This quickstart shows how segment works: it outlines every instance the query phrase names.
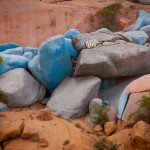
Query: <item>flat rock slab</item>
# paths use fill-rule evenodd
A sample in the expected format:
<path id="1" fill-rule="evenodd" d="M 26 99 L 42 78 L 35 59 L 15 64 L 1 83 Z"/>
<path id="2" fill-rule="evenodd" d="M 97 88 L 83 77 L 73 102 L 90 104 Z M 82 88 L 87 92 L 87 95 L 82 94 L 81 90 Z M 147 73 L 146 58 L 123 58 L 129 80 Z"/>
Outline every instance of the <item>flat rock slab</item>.
<path id="1" fill-rule="evenodd" d="M 135 75 L 146 74 L 150 72 L 150 60 L 149 62 L 150 54 L 150 48 L 149 48 L 145 46 L 139 45 L 132 43 L 130 43 L 123 41 L 116 42 L 118 41 L 108 44 L 101 46 L 99 44 L 96 48 L 90 49 L 86 49 L 82 50 L 77 61 L 77 63 L 75 71 L 74 76 L 96 76 L 102 78 L 109 78 L 125 76 L 130 76 Z"/>
<path id="2" fill-rule="evenodd" d="M 24 125 L 22 121 L 9 121 L 11 122 L 5 121 L 5 122 L 3 121 L 0 126 L 0 141 L 2 141 L 15 138 L 18 137 L 21 133 L 24 127 Z"/>
<path id="3" fill-rule="evenodd" d="M 97 97 L 98 93 L 98 88 L 99 90 L 101 80 L 99 78 L 90 76 L 92 77 L 82 77 L 70 78 L 66 78 L 54 91 L 48 103 L 47 102 L 47 107 L 49 107 L 52 111 L 52 113 L 65 119 L 73 119 L 78 118 L 84 115 L 85 115 L 88 110 L 88 107 L 89 103 L 92 99 Z"/>
<path id="4" fill-rule="evenodd" d="M 94 39 L 98 41 L 100 43 L 110 41 L 108 42 L 113 42 L 120 39 L 123 39 L 123 37 L 120 37 L 120 36 L 116 34 L 111 32 L 109 33 L 100 32 L 96 31 L 98 32 L 93 32 L 84 34 L 80 34 L 72 37 L 72 41 L 76 50 L 79 51 L 85 48 L 85 44 L 86 42 Z"/>

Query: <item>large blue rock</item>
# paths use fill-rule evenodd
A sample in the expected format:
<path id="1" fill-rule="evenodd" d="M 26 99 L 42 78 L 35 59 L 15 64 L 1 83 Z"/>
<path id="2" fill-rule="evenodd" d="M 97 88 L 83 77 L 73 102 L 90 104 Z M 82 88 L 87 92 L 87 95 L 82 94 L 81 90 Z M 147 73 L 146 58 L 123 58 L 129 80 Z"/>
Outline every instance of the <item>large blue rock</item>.
<path id="1" fill-rule="evenodd" d="M 137 44 L 141 44 L 141 45 L 145 44 L 149 37 L 148 34 L 147 34 L 143 31 L 129 31 L 125 33 L 126 36 L 132 39 L 132 42 Z"/>
<path id="2" fill-rule="evenodd" d="M 64 35 L 65 38 L 67 38 L 71 39 L 73 35 L 74 36 L 78 34 L 80 34 L 80 32 L 78 30 L 74 29 L 69 29 Z"/>
<path id="3" fill-rule="evenodd" d="M 7 43 L 5 44 L 0 44 L 0 52 L 5 51 L 5 50 L 14 48 L 19 47 L 19 45 L 15 43 Z"/>
<path id="4" fill-rule="evenodd" d="M 52 92 L 63 79 L 67 76 L 71 75 L 72 71 L 72 65 L 71 61 L 66 44 L 64 36 L 60 35 L 48 39 L 41 44 L 39 48 L 39 56 L 37 56 L 32 60 L 29 62 L 28 67 L 33 75 L 46 87 Z"/>
<path id="5" fill-rule="evenodd" d="M 15 55 L 5 54 L 0 54 L 0 55 L 3 59 L 3 61 L 4 62 L 0 63 L 0 75 L 6 72 L 16 68 L 27 68 L 28 63 L 29 59 L 22 56 Z"/>
<path id="6" fill-rule="evenodd" d="M 123 30 L 125 31 L 134 31 L 138 30 L 142 27 L 148 25 L 150 25 L 150 14 L 143 10 L 139 10 L 137 13 L 137 18 L 135 22 L 135 23 L 128 27 Z"/>
<path id="7" fill-rule="evenodd" d="M 66 45 L 66 46 L 71 57 L 77 56 L 77 53 L 72 44 L 72 42 L 71 38 L 76 35 L 80 34 L 80 32 L 78 30 L 74 29 L 70 29 L 64 34 Z"/>
<path id="8" fill-rule="evenodd" d="M 18 48 L 14 48 L 8 49 L 4 51 L 0 52 L 0 54 L 7 54 L 14 55 L 18 55 L 22 56 L 24 54 L 23 47 L 16 47 Z"/>
<path id="9" fill-rule="evenodd" d="M 34 57 L 38 54 L 38 49 L 33 47 L 24 47 L 24 53 L 25 53 L 29 52 L 33 54 L 33 58 Z"/>

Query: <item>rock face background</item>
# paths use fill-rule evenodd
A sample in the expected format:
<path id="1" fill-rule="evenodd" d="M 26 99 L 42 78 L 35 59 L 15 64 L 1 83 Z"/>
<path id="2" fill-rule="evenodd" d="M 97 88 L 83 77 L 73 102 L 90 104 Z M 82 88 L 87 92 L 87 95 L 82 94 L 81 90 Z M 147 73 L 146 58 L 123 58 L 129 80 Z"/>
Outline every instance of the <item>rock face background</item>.
<path id="1" fill-rule="evenodd" d="M 54 35 L 60 34 L 64 34 L 68 29 L 73 28 L 77 29 L 83 33 L 90 32 L 96 30 L 99 26 L 99 21 L 94 15 L 97 10 L 111 3 L 115 2 L 115 0 L 108 1 L 104 0 L 78 0 L 66 1 L 58 0 L 59 2 L 51 2 L 51 0 L 27 0 L 29 1 L 21 0 L 13 0 L 10 4 L 10 0 L 0 0 L 0 23 L 1 21 L 0 32 L 1 34 L 0 39 L 1 43 L 6 43 L 11 41 L 16 42 L 23 46 L 39 46 L 41 42 L 50 37 Z M 134 20 L 136 12 L 141 6 L 141 5 L 122 0 L 124 6 L 121 13 L 121 16 L 125 16 L 126 18 Z M 146 10 L 150 13 L 149 6 L 142 6 L 142 9 Z"/>

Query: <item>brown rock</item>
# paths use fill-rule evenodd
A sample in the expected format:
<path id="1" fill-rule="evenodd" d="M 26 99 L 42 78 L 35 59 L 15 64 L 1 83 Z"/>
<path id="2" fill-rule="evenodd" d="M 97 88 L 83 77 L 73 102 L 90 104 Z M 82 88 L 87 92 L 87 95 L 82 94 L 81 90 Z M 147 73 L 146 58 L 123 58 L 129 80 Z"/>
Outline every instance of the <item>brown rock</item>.
<path id="1" fill-rule="evenodd" d="M 107 114 L 109 121 L 117 121 L 117 110 L 112 106 L 109 107 L 109 112 L 108 110 Z"/>
<path id="2" fill-rule="evenodd" d="M 42 147 L 48 147 L 49 144 L 48 141 L 47 141 L 44 139 L 40 139 L 39 142 L 39 146 Z"/>
<path id="3" fill-rule="evenodd" d="M 24 127 L 24 123 L 21 121 L 3 121 L 0 126 L 0 141 L 2 141 L 15 138 L 19 136 L 21 133 Z"/>
<path id="4" fill-rule="evenodd" d="M 133 138 L 136 142 L 138 146 L 139 149 L 142 150 L 150 150 L 150 124 L 148 124 L 143 121 L 140 121 L 134 125 L 133 130 Z"/>
<path id="5" fill-rule="evenodd" d="M 126 27 L 132 24 L 132 20 L 130 20 L 126 18 L 117 18 L 116 22 L 116 26 L 118 30 L 122 30 Z"/>
<path id="6" fill-rule="evenodd" d="M 126 123 L 126 122 L 119 120 L 117 122 L 117 132 L 125 129 L 127 124 Z"/>
<path id="7" fill-rule="evenodd" d="M 100 125 L 96 125 L 93 130 L 96 132 L 100 132 L 104 130 L 103 129 Z"/>
<path id="8" fill-rule="evenodd" d="M 43 121 L 47 121 L 52 120 L 52 118 L 50 109 L 46 108 L 45 109 L 41 109 L 39 113 L 38 113 L 36 117 L 39 118 L 37 119 Z"/>
<path id="9" fill-rule="evenodd" d="M 110 121 L 112 122 L 107 122 L 104 126 L 105 134 L 108 136 L 112 134 L 112 133 L 116 131 L 117 127 L 116 122 L 114 121 Z"/>
<path id="10" fill-rule="evenodd" d="M 2 149 L 7 150 L 35 150 L 39 149 L 38 144 L 37 142 L 33 142 L 29 140 L 19 139 L 21 138 L 18 138 L 4 142 L 3 146 L 4 148 Z"/>
<path id="11" fill-rule="evenodd" d="M 136 145 L 132 139 L 132 129 L 126 129 L 121 131 L 120 131 L 108 137 L 107 139 L 109 142 L 113 142 L 116 143 L 116 141 L 119 146 L 120 144 L 120 146 L 119 150 L 134 150 L 136 149 Z"/>
<path id="12" fill-rule="evenodd" d="M 75 144 L 71 143 L 70 143 L 66 145 L 65 145 L 63 150 L 72 150 L 76 149 L 76 148 Z"/>
<path id="13" fill-rule="evenodd" d="M 21 135 L 22 138 L 28 139 L 32 139 L 33 136 L 39 136 L 37 131 L 36 128 L 29 123 L 26 123 L 23 131 Z"/>

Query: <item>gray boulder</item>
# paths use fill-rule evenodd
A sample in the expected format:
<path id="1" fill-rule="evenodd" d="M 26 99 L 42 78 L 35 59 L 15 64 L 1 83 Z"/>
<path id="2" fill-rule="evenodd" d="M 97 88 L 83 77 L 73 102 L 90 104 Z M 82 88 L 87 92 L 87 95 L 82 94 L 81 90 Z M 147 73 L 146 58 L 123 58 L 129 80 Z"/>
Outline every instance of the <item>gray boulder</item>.
<path id="1" fill-rule="evenodd" d="M 1 102 L 0 103 L 0 111 L 6 111 L 7 109 L 7 105 Z"/>
<path id="2" fill-rule="evenodd" d="M 0 75 L 0 88 L 5 96 L 7 100 L 6 103 L 8 107 L 22 107 L 30 105 L 38 101 L 39 100 L 43 99 L 43 98 L 45 95 L 46 91 L 45 87 L 44 87 L 34 78 L 24 69 L 20 68 L 19 68 L 12 70 L 4 74 Z"/>
<path id="3" fill-rule="evenodd" d="M 108 43 L 102 46 L 97 46 L 96 48 L 90 49 L 86 49 L 82 50 L 78 58 L 74 76 L 96 76 L 102 78 L 109 78 L 125 76 L 139 75 L 142 74 L 150 73 L 150 60 L 149 62 L 150 54 L 150 48 L 149 48 L 145 46 L 139 45 L 132 43 L 124 42 L 126 41 L 121 42 L 115 41 L 117 42 L 110 42 L 112 44 L 108 44 L 109 42 Z"/>
<path id="4" fill-rule="evenodd" d="M 109 31 L 103 31 L 103 32 L 100 30 L 96 31 L 98 32 L 93 32 L 84 34 L 80 34 L 72 37 L 72 42 L 76 50 L 79 51 L 87 47 L 85 45 L 86 42 L 94 39 L 98 41 L 100 45 L 105 41 L 113 42 L 120 39 L 123 39 L 123 37 L 119 36 L 119 35 L 108 30 Z"/>
<path id="5" fill-rule="evenodd" d="M 63 81 L 54 91 L 48 103 L 47 102 L 47 107 L 49 107 L 54 115 L 59 116 L 62 118 L 67 119 L 75 119 L 80 117 L 86 114 L 88 110 L 89 103 L 93 98 L 97 97 L 100 84 L 101 80 L 99 78 L 90 76 L 91 77 L 85 77 L 69 78 L 69 77 L 64 80 Z"/>
<path id="6" fill-rule="evenodd" d="M 89 104 L 89 113 L 92 113 L 93 109 L 98 106 L 102 106 L 102 100 L 98 98 L 95 98 L 91 100 Z"/>

